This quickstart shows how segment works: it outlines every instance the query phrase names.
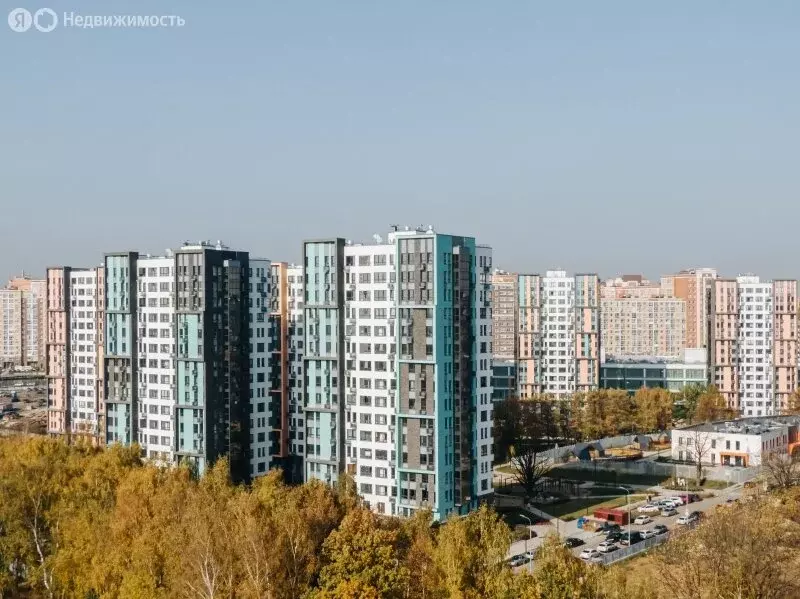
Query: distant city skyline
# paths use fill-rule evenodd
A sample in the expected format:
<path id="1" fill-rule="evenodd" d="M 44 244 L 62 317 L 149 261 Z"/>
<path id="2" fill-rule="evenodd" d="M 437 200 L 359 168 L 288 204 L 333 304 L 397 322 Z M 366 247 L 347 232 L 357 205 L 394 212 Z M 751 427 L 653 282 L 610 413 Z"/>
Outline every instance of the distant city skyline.
<path id="1" fill-rule="evenodd" d="M 628 0 L 612 3 L 505 3 L 502 9 L 483 2 L 439 3 L 252 3 L 246 11 L 175 0 L 167 11 L 186 20 L 184 27 L 163 29 L 60 29 L 19 33 L 1 23 L 0 55 L 15 57 L 5 65 L 7 88 L 0 96 L 0 275 L 7 278 L 23 269 L 38 277 L 52 264 L 97 265 L 103 252 L 142 246 L 156 253 L 189 237 L 218 239 L 274 260 L 298 261 L 302 239 L 384 233 L 388 224 L 410 217 L 443 233 L 468 233 L 493 247 L 496 265 L 511 271 L 542 272 L 551 267 L 610 276 L 639 271 L 651 278 L 694 265 L 712 266 L 727 277 L 750 271 L 767 278 L 800 277 L 791 243 L 800 215 L 795 151 L 800 125 L 800 80 L 795 75 L 800 46 L 800 4 L 731 2 L 648 4 Z M 165 13 L 163 2 L 116 3 L 87 0 L 57 9 L 88 15 Z"/>

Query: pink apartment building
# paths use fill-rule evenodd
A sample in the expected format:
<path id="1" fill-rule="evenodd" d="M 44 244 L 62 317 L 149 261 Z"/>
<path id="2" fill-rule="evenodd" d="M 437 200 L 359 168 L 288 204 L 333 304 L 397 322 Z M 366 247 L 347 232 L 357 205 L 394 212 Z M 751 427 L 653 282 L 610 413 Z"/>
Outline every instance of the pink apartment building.
<path id="1" fill-rule="evenodd" d="M 48 433 L 54 436 L 62 436 L 71 441 L 83 439 L 94 444 L 103 444 L 105 415 L 103 367 L 104 293 L 104 271 L 102 267 L 81 269 L 65 267 L 48 268 L 46 283 L 46 311 L 47 315 L 46 370 L 48 382 Z"/>
<path id="2" fill-rule="evenodd" d="M 797 387 L 797 280 L 778 280 L 762 283 L 757 276 L 746 275 L 733 279 L 717 279 L 713 283 L 710 299 L 709 365 L 714 383 L 725 398 L 729 406 L 738 410 L 744 416 L 763 416 L 780 414 L 787 406 L 787 400 Z"/>

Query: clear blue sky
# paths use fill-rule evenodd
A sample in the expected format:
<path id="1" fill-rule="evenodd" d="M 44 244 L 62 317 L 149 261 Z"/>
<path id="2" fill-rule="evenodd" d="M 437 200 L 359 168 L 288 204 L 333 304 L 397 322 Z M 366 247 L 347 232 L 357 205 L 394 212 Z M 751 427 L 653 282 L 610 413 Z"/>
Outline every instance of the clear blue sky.
<path id="1" fill-rule="evenodd" d="M 49 7 L 82 15 L 177 14 L 187 20 L 183 29 L 114 29 L 16 33 L 6 26 L 7 11 L 16 7 L 39 8 L 28 0 L 3 0 L 0 39 L 0 279 L 22 269 L 41 274 L 47 264 L 96 264 L 104 251 L 135 249 L 155 253 L 188 239 L 212 238 L 275 260 L 299 260 L 301 239 L 331 235 L 363 240 L 393 224 L 433 224 L 439 231 L 471 235 L 494 248 L 496 266 L 535 273 L 553 267 L 601 273 L 643 272 L 651 277 L 691 265 L 715 266 L 728 275 L 750 270 L 771 277 L 800 277 L 797 243 L 800 187 L 800 3 L 792 1 L 567 2 L 379 1 L 137 2 L 50 0 Z M 58 226 L 43 226 L 44 215 Z"/>

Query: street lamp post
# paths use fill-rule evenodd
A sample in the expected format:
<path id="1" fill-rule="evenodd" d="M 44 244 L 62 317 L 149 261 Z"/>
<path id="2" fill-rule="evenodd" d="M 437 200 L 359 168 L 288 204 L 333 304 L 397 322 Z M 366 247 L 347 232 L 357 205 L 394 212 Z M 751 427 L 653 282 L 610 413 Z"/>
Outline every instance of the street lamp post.
<path id="1" fill-rule="evenodd" d="M 626 493 L 626 506 L 628 517 L 628 526 L 627 524 L 628 532 L 628 543 L 630 547 L 631 522 L 630 503 L 629 504 L 630 496 L 630 492 L 627 488 L 620 486 L 615 487 L 622 490 Z"/>
<path id="2" fill-rule="evenodd" d="M 526 553 L 527 554 L 529 550 L 528 547 L 528 542 L 532 540 L 532 528 L 533 524 L 530 518 L 523 514 L 520 514 L 521 517 L 526 519 L 529 523 L 529 539 L 527 540 L 525 545 Z M 529 564 L 529 573 L 532 574 L 532 567 L 533 561 L 530 555 L 526 555 L 529 559 L 528 566 Z"/>

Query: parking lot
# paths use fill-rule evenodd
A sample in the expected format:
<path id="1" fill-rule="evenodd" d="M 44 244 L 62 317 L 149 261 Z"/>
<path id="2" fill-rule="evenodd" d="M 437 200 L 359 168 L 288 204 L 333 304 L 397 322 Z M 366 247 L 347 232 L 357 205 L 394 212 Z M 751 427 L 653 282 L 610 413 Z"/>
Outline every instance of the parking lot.
<path id="1" fill-rule="evenodd" d="M 740 487 L 732 487 L 728 490 L 719 492 L 713 497 L 677 507 L 677 514 L 669 517 L 664 517 L 659 514 L 648 514 L 651 521 L 645 524 L 636 525 L 631 522 L 630 532 L 640 532 L 658 525 L 664 525 L 670 533 L 657 538 L 649 539 L 644 543 L 636 546 L 622 554 L 614 555 L 610 552 L 604 554 L 604 564 L 610 562 L 656 545 L 670 536 L 668 535 L 691 527 L 677 524 L 678 518 L 686 513 L 696 511 L 706 514 L 713 512 L 719 506 L 738 499 L 741 493 Z M 563 523 L 559 533 L 562 538 L 570 537 L 578 539 L 582 544 L 571 549 L 577 557 L 586 549 L 597 549 L 600 544 L 606 540 L 606 533 L 577 529 L 575 522 Z M 553 526 L 549 526 L 544 530 L 537 530 L 537 537 L 533 539 L 528 550 L 533 550 L 540 545 L 543 539 L 547 534 L 556 532 Z M 639 501 L 631 506 L 631 520 L 642 514 L 637 509 L 647 503 Z M 511 555 L 518 555 L 524 553 L 523 545 L 515 542 Z M 670 492 L 664 495 L 652 498 L 656 501 L 670 495 L 681 495 L 677 492 Z M 524 571 L 529 565 L 519 565 L 515 570 Z M 628 527 L 623 525 L 620 532 L 627 533 Z M 617 547 L 624 549 L 622 545 L 616 543 Z"/>

